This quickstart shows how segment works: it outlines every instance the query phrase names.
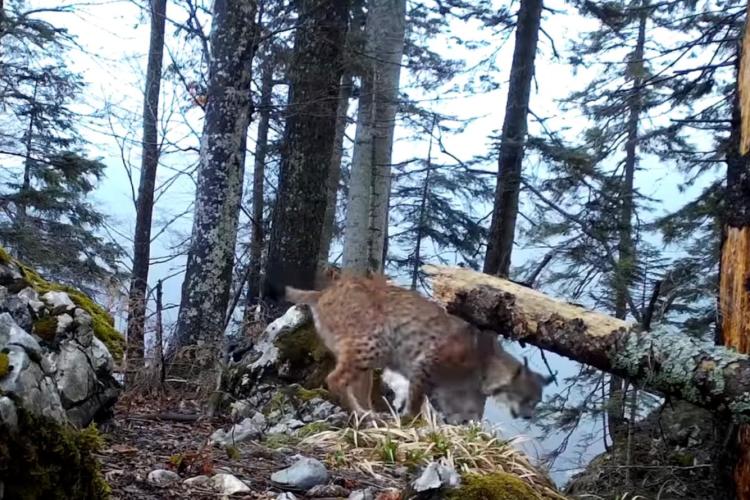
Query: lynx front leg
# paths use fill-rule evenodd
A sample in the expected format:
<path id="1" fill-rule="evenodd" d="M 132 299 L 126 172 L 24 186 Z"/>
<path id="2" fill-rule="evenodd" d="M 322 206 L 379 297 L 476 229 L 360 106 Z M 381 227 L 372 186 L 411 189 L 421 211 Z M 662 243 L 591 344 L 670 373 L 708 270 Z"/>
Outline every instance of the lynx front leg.
<path id="1" fill-rule="evenodd" d="M 329 390 L 338 397 L 342 404 L 347 405 L 352 412 L 363 414 L 367 412 L 361 405 L 355 394 L 358 385 L 362 385 L 362 373 L 355 366 L 348 364 L 338 363 L 334 371 L 329 374 L 326 380 Z"/>
<path id="2" fill-rule="evenodd" d="M 362 409 L 368 412 L 372 412 L 372 404 L 371 399 L 373 380 L 372 370 L 368 369 L 360 369 L 356 377 L 349 386 L 349 397 L 358 402 Z"/>

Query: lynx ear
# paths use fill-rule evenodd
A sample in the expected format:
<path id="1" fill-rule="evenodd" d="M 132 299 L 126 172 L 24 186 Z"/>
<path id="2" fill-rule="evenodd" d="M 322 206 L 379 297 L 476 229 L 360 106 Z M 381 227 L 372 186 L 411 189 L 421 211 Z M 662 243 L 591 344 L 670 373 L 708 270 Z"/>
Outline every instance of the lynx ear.
<path id="1" fill-rule="evenodd" d="M 528 361 L 527 357 L 524 356 L 523 358 L 524 362 L 524 367 L 527 371 L 529 368 Z"/>
<path id="2" fill-rule="evenodd" d="M 553 382 L 556 382 L 556 377 L 557 373 L 555 373 L 543 378 L 543 383 L 545 386 L 548 385 Z"/>

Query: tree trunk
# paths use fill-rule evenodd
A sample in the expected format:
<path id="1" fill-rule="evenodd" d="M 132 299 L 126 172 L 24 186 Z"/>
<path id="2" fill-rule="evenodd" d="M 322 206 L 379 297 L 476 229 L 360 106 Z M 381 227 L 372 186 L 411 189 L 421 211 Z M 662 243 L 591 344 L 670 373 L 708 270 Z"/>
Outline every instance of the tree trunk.
<path id="1" fill-rule="evenodd" d="M 322 270 L 329 262 L 330 247 L 332 239 L 336 213 L 338 188 L 341 176 L 341 167 L 343 158 L 345 133 L 348 121 L 348 115 L 349 101 L 352 95 L 353 85 L 353 73 L 348 69 L 342 77 L 337 108 L 334 143 L 327 183 L 327 199 L 319 252 L 319 266 Z"/>
<path id="2" fill-rule="evenodd" d="M 215 0 L 213 22 L 210 40 L 212 49 L 207 94 L 207 102 L 202 139 L 192 235 L 176 330 L 177 346 L 186 346 L 206 342 L 213 350 L 222 335 L 230 291 L 243 179 L 246 142 L 251 108 L 251 72 L 255 43 L 255 18 L 256 4 L 254 0 Z"/>
<path id="3" fill-rule="evenodd" d="M 404 48 L 406 7 L 406 0 L 373 0 L 369 5 L 366 32 L 366 46 L 358 118 L 353 156 L 344 248 L 344 268 L 356 274 L 364 274 L 369 271 L 383 272 L 385 237 L 387 231 L 391 178 L 391 157 L 398 101 L 401 64 Z"/>
<path id="4" fill-rule="evenodd" d="M 372 164 L 374 116 L 374 85 L 372 73 L 368 70 L 362 75 L 357 117 L 357 122 L 352 157 L 348 197 L 346 211 L 342 266 L 347 272 L 358 275 L 365 275 L 369 268 L 368 262 L 369 254 L 368 241 L 369 233 L 371 192 L 372 184 Z"/>
<path id="5" fill-rule="evenodd" d="M 639 139 L 639 120 L 642 108 L 642 86 L 644 75 L 644 51 L 647 20 L 649 13 L 645 0 L 641 4 L 638 34 L 635 48 L 628 65 L 628 70 L 633 83 L 629 99 L 629 114 L 626 126 L 627 132 L 627 140 L 625 146 L 625 155 L 623 181 L 619 195 L 620 199 L 618 258 L 614 281 L 615 295 L 615 318 L 626 319 L 628 312 L 628 302 L 629 288 L 632 283 L 636 257 L 633 239 L 632 219 L 634 215 L 634 178 L 637 165 L 637 150 Z M 607 411 L 609 432 L 613 442 L 625 440 L 627 434 L 627 429 L 624 412 L 624 384 L 622 380 L 613 376 L 610 380 L 610 391 Z"/>
<path id="6" fill-rule="evenodd" d="M 348 24 L 349 0 L 301 0 L 299 4 L 301 19 L 307 20 L 297 29 L 290 70 L 290 99 L 284 137 L 277 198 L 273 218 L 265 280 L 267 296 L 278 298 L 283 296 L 285 285 L 311 289 L 314 285 L 327 202 L 326 189 L 334 143 L 340 82 L 343 71 L 342 53 Z"/>
<path id="7" fill-rule="evenodd" d="M 484 266 L 485 273 L 507 277 L 509 273 L 519 205 L 520 182 L 527 129 L 527 119 L 532 79 L 543 5 L 542 0 L 521 0 L 518 15 L 514 52 L 512 62 L 504 120 L 502 130 L 497 182 L 493 212 L 487 249 Z"/>
<path id="8" fill-rule="evenodd" d="M 270 51 L 265 54 L 261 69 L 261 88 L 259 108 L 259 116 L 254 161 L 252 197 L 252 210 L 253 218 L 251 222 L 252 230 L 250 248 L 250 269 L 246 296 L 245 317 L 247 323 L 248 314 L 252 306 L 256 304 L 260 294 L 262 256 L 265 237 L 264 232 L 264 191 L 265 169 L 268 151 L 268 140 L 273 90 L 273 63 Z"/>
<path id="9" fill-rule="evenodd" d="M 747 151 L 750 140 L 750 35 L 747 22 L 739 56 L 738 86 L 732 121 L 732 130 L 727 158 L 727 175 L 726 198 L 720 268 L 719 306 L 720 318 L 720 343 L 743 353 L 750 353 L 750 293 L 747 288 L 750 281 L 750 156 Z M 736 446 L 736 463 L 733 468 L 737 499 L 742 500 L 750 499 L 750 426 L 743 425 L 738 428 Z"/>
<path id="10" fill-rule="evenodd" d="M 133 253 L 133 264 L 129 294 L 129 304 L 127 326 L 127 360 L 130 368 L 137 374 L 144 357 L 144 339 L 146 304 L 150 258 L 151 232 L 156 174 L 159 160 L 158 124 L 159 98 L 161 83 L 166 17 L 166 0 L 151 0 L 151 26 L 143 111 L 143 126 L 142 157 L 136 214 Z"/>
<path id="11" fill-rule="evenodd" d="M 448 312 L 458 315 L 481 329 L 492 330 L 508 338 L 539 347 L 629 380 L 634 384 L 648 390 L 681 399 L 723 415 L 732 417 L 738 422 L 750 422 L 750 357 L 727 348 L 695 340 L 681 332 L 655 329 L 651 332 L 642 332 L 638 325 L 563 302 L 531 289 L 500 278 L 465 269 L 428 266 L 424 270 L 433 277 L 434 297 L 446 306 Z"/>
<path id="12" fill-rule="evenodd" d="M 436 123 L 436 116 L 434 114 L 430 131 L 430 135 L 426 165 L 426 171 L 423 183 L 419 210 L 417 231 L 415 237 L 415 244 L 414 257 L 411 280 L 411 289 L 416 290 L 418 285 L 419 271 L 421 267 L 421 245 L 424 234 L 426 219 L 426 215 L 428 208 L 428 199 L 432 169 L 432 151 L 434 134 L 434 130 Z"/>

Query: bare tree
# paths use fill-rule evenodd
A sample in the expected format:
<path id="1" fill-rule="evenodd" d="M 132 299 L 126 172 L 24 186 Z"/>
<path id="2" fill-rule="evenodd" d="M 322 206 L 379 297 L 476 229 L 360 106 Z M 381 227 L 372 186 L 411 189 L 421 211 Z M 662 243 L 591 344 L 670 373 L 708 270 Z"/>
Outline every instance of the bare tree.
<path id="1" fill-rule="evenodd" d="M 137 368 L 136 363 L 142 363 L 144 355 L 144 338 L 146 303 L 150 258 L 150 249 L 155 186 L 159 157 L 159 142 L 157 129 L 159 120 L 159 96 L 161 87 L 167 0 L 151 0 L 151 25 L 143 113 L 143 133 L 140 178 L 136 208 L 136 223 L 133 241 L 133 264 L 130 284 L 127 329 L 127 359 L 132 368 Z"/>
<path id="2" fill-rule="evenodd" d="M 340 83 L 343 70 L 343 49 L 348 24 L 349 0 L 301 0 L 299 4 L 300 25 L 296 33 L 293 53 L 289 69 L 290 99 L 283 139 L 278 191 L 273 217 L 265 277 L 265 289 L 269 297 L 280 297 L 286 284 L 308 289 L 314 286 L 327 201 L 327 186 L 335 133 Z"/>
<path id="3" fill-rule="evenodd" d="M 257 3 L 253 0 L 215 0 L 210 42 L 211 50 L 208 85 L 192 233 L 176 331 L 176 347 L 206 342 L 210 349 L 218 349 L 217 343 L 223 333 L 231 283 L 243 180 L 247 133 L 251 112 L 251 70 L 256 41 L 255 16 Z"/>
<path id="4" fill-rule="evenodd" d="M 404 48 L 406 5 L 405 0 L 373 0 L 369 5 L 365 35 L 366 39 L 365 53 L 362 63 L 362 90 L 360 96 L 352 163 L 351 180 L 347 210 L 343 265 L 348 271 L 358 274 L 364 274 L 368 271 L 382 272 L 391 179 L 391 157 L 398 98 L 401 64 Z"/>
<path id="5" fill-rule="evenodd" d="M 521 174 L 527 130 L 527 119 L 532 81 L 543 6 L 542 0 L 521 0 L 518 15 L 515 37 L 515 43 L 502 131 L 497 182 L 494 206 L 484 267 L 484 272 L 507 277 L 509 273 L 518 212 Z"/>

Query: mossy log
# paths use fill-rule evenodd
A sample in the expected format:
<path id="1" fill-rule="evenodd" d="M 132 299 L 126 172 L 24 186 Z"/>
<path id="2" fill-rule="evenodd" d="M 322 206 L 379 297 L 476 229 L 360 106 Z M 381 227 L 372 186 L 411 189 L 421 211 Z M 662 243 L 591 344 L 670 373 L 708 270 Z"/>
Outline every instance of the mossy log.
<path id="1" fill-rule="evenodd" d="M 750 357 L 727 348 L 695 340 L 682 333 L 663 329 L 643 332 L 634 324 L 555 299 L 542 293 L 506 280 L 465 269 L 427 266 L 425 270 L 432 278 L 434 297 L 445 305 L 449 312 L 465 319 L 480 328 L 494 331 L 508 338 L 536 346 L 627 379 L 640 387 L 668 396 L 672 396 L 719 413 L 730 415 L 737 422 L 750 423 Z"/>

